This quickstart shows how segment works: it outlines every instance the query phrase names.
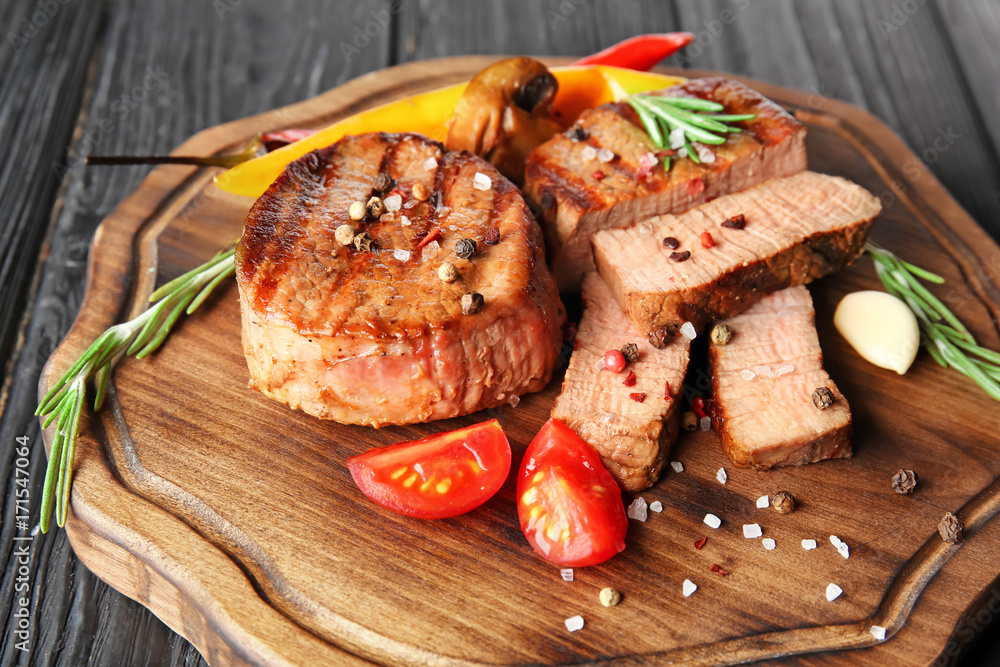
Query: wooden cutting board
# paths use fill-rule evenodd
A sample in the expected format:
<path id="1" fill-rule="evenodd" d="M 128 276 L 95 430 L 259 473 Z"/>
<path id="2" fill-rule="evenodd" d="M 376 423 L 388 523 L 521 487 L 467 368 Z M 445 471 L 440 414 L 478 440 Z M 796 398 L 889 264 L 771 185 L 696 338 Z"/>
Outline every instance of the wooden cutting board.
<path id="1" fill-rule="evenodd" d="M 468 515 L 425 523 L 386 512 L 359 494 L 342 462 L 362 450 L 498 417 L 512 443 L 515 465 L 552 406 L 560 380 L 516 406 L 438 423 L 377 430 L 318 421 L 248 390 L 235 283 L 183 323 L 162 350 L 147 361 L 125 360 L 116 368 L 106 409 L 84 416 L 67 530 L 76 554 L 90 569 L 192 641 L 212 664 L 306 664 L 372 662 L 399 664 L 572 664 L 598 660 L 621 664 L 729 664 L 755 660 L 804 663 L 926 664 L 956 654 L 1000 608 L 1000 481 L 1000 405 L 957 372 L 939 368 L 924 352 L 904 378 L 862 362 L 831 327 L 832 311 L 842 294 L 879 286 L 869 259 L 812 287 L 827 368 L 853 406 L 855 458 L 769 472 L 735 469 L 725 460 L 714 433 L 683 433 L 669 458 L 685 465 L 640 495 L 665 507 L 644 523 L 631 522 L 625 552 L 599 567 L 577 569 L 572 583 L 534 554 L 518 530 L 513 476 L 495 498 Z M 833 100 L 758 82 L 749 83 L 796 112 L 808 125 L 811 168 L 852 178 L 882 197 L 886 208 L 873 233 L 873 240 L 948 278 L 937 292 L 989 348 L 1000 349 L 1000 251 L 894 134 L 869 113 Z M 237 237 L 251 201 L 222 193 L 211 183 L 215 170 L 170 166 L 158 168 L 103 222 L 92 244 L 86 297 L 78 319 L 42 375 L 42 392 L 102 330 L 139 312 L 153 287 L 199 264 Z M 468 78 L 493 59 L 466 57 L 412 63 L 367 75 L 301 104 L 203 131 L 176 149 L 181 155 L 235 152 L 260 130 L 321 126 L 374 104 Z M 946 511 L 957 512 L 967 526 L 967 541 L 954 547 L 940 541 L 935 527 Z M 785 489 L 799 501 L 792 515 L 755 509 L 756 497 Z M 912 497 L 894 494 L 889 481 L 899 467 L 916 470 L 921 480 Z M 773 552 L 741 536 L 744 523 L 759 523 L 778 546 Z M 607 585 L 624 593 L 621 606 L 602 608 L 597 592 Z M 846 561 L 828 541 L 832 533 L 851 546 Z M 722 528 L 712 531 L 701 522 L 708 511 L 722 517 Z M 584 629 L 569 634 L 563 620 L 579 613 Z M 833 603 L 823 593 L 831 581 L 845 590 Z M 868 631 L 873 624 L 887 628 L 888 639 L 878 643 Z M 706 389 L 705 373 L 692 372 L 690 387 Z M 690 599 L 680 593 L 685 578 L 699 585 Z M 820 548 L 805 552 L 801 539 L 816 539 Z M 720 466 L 729 472 L 726 486 L 715 480 Z M 709 571 L 714 563 L 731 572 L 724 578 Z M 699 551 L 692 544 L 706 534 L 709 542 Z"/>

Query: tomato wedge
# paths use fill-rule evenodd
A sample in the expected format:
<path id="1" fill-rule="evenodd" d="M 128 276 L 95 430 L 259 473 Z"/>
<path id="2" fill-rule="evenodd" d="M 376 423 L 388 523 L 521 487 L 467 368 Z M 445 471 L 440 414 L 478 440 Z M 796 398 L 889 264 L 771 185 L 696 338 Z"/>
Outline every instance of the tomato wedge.
<path id="1" fill-rule="evenodd" d="M 491 420 L 460 429 L 382 448 L 375 448 L 346 460 L 346 464 L 360 490 L 373 501 L 387 509 L 408 516 L 425 519 L 437 519 L 455 516 L 476 508 L 495 494 L 506 480 L 511 464 L 511 449 L 498 420 Z"/>
<path id="2" fill-rule="evenodd" d="M 518 514 L 522 530 L 534 550 L 545 559 L 564 566 L 587 566 L 604 562 L 624 549 L 627 519 L 620 491 L 614 479 L 604 467 L 597 452 L 568 427 L 557 419 L 549 419 L 528 447 L 523 459 L 517 487 Z"/>

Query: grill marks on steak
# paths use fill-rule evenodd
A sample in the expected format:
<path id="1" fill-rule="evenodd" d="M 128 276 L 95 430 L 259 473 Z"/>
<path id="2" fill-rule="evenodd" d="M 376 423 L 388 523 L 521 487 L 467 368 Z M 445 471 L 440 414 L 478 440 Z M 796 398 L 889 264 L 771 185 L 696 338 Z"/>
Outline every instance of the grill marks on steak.
<path id="1" fill-rule="evenodd" d="M 349 137 L 294 161 L 250 210 L 236 257 L 243 319 L 244 346 L 253 382 L 263 393 L 318 417 L 371 425 L 418 422 L 455 416 L 502 404 L 513 396 L 543 389 L 557 360 L 564 313 L 551 275 L 545 267 L 541 234 L 518 190 L 485 161 L 468 153 L 446 153 L 441 145 L 419 135 L 374 133 Z M 352 201 L 368 201 L 379 173 L 388 173 L 405 196 L 403 209 L 363 223 L 350 220 L 348 210 Z M 365 252 L 337 244 L 333 233 L 342 223 L 358 227 L 373 237 L 377 251 Z M 486 306 L 476 315 L 462 315 L 461 298 L 469 290 L 483 294 Z M 462 237 L 476 240 L 479 247 L 472 259 L 460 259 L 454 246 Z M 452 283 L 442 282 L 436 271 L 445 260 L 455 265 L 461 277 Z M 412 205 L 412 187 L 418 183 L 431 190 L 429 200 Z M 500 232 L 501 243 L 488 247 L 481 240 L 494 225 Z M 477 171 L 491 178 L 492 187 L 481 191 L 472 186 Z M 420 240 L 437 227 L 442 231 L 436 243 L 417 249 Z M 438 166 L 429 170 L 423 165 L 433 156 Z M 410 256 L 396 257 L 394 250 L 408 251 Z"/>
<path id="2" fill-rule="evenodd" d="M 711 148 L 716 155 L 715 163 L 698 165 L 689 159 L 675 159 L 669 173 L 659 163 L 643 179 L 637 179 L 643 154 L 657 151 L 632 108 L 626 102 L 604 105 L 584 112 L 577 122 L 589 135 L 585 141 L 575 141 L 562 133 L 534 150 L 527 160 L 525 194 L 540 206 L 552 265 L 561 290 L 576 291 L 583 273 L 594 268 L 590 244 L 590 235 L 602 229 L 625 227 L 642 218 L 683 211 L 718 196 L 745 189 L 770 178 L 792 175 L 806 169 L 805 128 L 782 109 L 742 83 L 717 77 L 689 81 L 656 93 L 661 95 L 695 97 L 723 103 L 727 113 L 756 113 L 756 119 L 739 124 L 745 131 L 728 136 L 726 143 Z M 606 164 L 583 156 L 585 146 L 610 149 L 616 157 Z M 603 179 L 594 179 L 594 171 L 603 171 Z M 700 180 L 699 187 L 688 187 L 693 180 Z"/>
<path id="3" fill-rule="evenodd" d="M 594 235 L 593 242 L 598 269 L 636 328 L 647 332 L 662 326 L 674 334 L 684 322 L 692 322 L 698 331 L 711 319 L 721 319 L 740 313 L 766 294 L 788 286 L 804 284 L 844 267 L 859 257 L 871 226 L 881 209 L 878 199 L 859 186 L 841 178 L 807 171 L 790 177 L 771 180 L 743 192 L 727 195 L 678 215 L 659 216 L 627 229 L 605 230 Z M 678 250 L 690 251 L 690 258 L 681 262 L 670 260 L 672 249 L 664 247 L 661 240 L 669 235 L 681 241 Z M 747 221 L 744 229 L 723 228 L 722 222 L 742 213 Z M 710 232 L 716 245 L 708 249 L 702 247 L 701 234 Z"/>
<path id="4" fill-rule="evenodd" d="M 664 385 L 669 382 L 672 396 L 679 397 L 689 358 L 689 343 L 683 339 L 676 340 L 660 351 L 652 346 L 628 322 L 610 291 L 594 271 L 584 277 L 582 287 L 585 309 L 576 338 L 577 346 L 571 357 L 561 390 L 551 415 L 564 422 L 599 453 L 605 465 L 623 488 L 632 491 L 644 490 L 657 480 L 667 453 L 677 434 L 679 418 L 678 399 L 664 400 Z M 597 370 L 595 365 L 608 349 L 617 349 L 632 341 L 639 347 L 639 360 L 629 364 L 621 374 Z M 623 383 L 629 369 L 636 374 L 636 385 L 627 388 Z M 646 393 L 646 399 L 640 403 L 629 398 L 630 393 Z"/>
<path id="5" fill-rule="evenodd" d="M 851 414 L 847 402 L 822 367 L 822 355 L 816 330 L 811 296 L 805 287 L 792 287 L 767 296 L 746 311 L 726 321 L 734 333 L 728 345 L 710 345 L 710 356 L 713 372 L 713 424 L 730 459 L 738 466 L 767 468 L 775 466 L 798 465 L 831 458 L 851 457 Z M 813 403 L 812 394 L 819 387 L 829 388 L 836 400 L 828 409 L 820 410 Z M 749 381 L 742 373 L 755 373 Z"/>

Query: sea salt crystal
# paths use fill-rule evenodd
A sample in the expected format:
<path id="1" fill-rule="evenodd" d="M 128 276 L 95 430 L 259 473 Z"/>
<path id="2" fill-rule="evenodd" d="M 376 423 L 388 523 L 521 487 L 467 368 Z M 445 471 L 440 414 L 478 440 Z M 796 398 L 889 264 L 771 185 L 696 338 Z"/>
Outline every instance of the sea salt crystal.
<path id="1" fill-rule="evenodd" d="M 763 495 L 757 499 L 756 503 L 756 507 L 760 509 L 767 509 L 770 505 L 770 500 L 768 495 Z"/>
<path id="2" fill-rule="evenodd" d="M 437 168 L 438 164 L 436 158 L 432 156 L 426 159 L 423 164 L 423 168 L 426 170 L 432 170 Z"/>
<path id="3" fill-rule="evenodd" d="M 598 151 L 592 146 L 586 145 L 581 151 L 581 155 L 582 159 L 589 161 L 597 158 Z"/>
<path id="4" fill-rule="evenodd" d="M 403 226 L 409 226 L 412 224 L 410 219 L 405 215 L 401 215 L 400 218 L 400 224 Z"/>
<path id="5" fill-rule="evenodd" d="M 762 544 L 766 550 L 774 550 L 776 547 L 776 543 L 774 539 L 768 538 L 762 539 Z"/>
<path id="6" fill-rule="evenodd" d="M 837 550 L 845 559 L 849 559 L 850 554 L 848 545 L 835 535 L 831 535 L 830 540 Z"/>
<path id="7" fill-rule="evenodd" d="M 697 335 L 694 325 L 690 322 L 686 322 L 680 327 L 680 332 L 683 336 L 689 340 L 695 339 Z"/>
<path id="8" fill-rule="evenodd" d="M 781 365 L 776 368 L 773 375 L 775 378 L 791 373 L 795 370 L 795 366 L 788 364 L 784 364 L 786 365 Z"/>
<path id="9" fill-rule="evenodd" d="M 672 461 L 670 464 L 672 468 L 675 472 L 680 473 L 684 471 L 684 466 L 682 462 L 676 461 Z"/>
<path id="10" fill-rule="evenodd" d="M 653 226 L 647 222 L 643 222 L 636 225 L 639 232 L 645 235 L 651 235 L 653 232 Z"/>
<path id="11" fill-rule="evenodd" d="M 596 156 L 599 161 L 603 163 L 607 163 L 614 159 L 615 155 L 614 152 L 607 148 L 603 147 L 597 151 Z"/>
<path id="12" fill-rule="evenodd" d="M 518 407 L 520 400 L 519 396 L 515 395 L 511 395 L 508 399 L 508 404 L 512 407 Z"/>
<path id="13" fill-rule="evenodd" d="M 420 201 L 414 198 L 408 200 L 403 204 L 402 208 L 406 210 L 411 209 L 415 207 L 420 204 Z"/>
<path id="14" fill-rule="evenodd" d="M 564 568 L 560 569 L 560 573 L 563 580 L 567 582 L 572 582 L 574 579 L 574 570 L 571 568 Z"/>
<path id="15" fill-rule="evenodd" d="M 603 357 L 600 357 L 597 362 L 595 362 L 594 366 L 597 371 L 601 371 L 605 369 L 606 365 Z"/>
<path id="16" fill-rule="evenodd" d="M 817 544 L 816 540 L 812 539 L 803 539 L 801 543 L 803 549 L 808 551 L 813 550 L 817 548 Z"/>
<path id="17" fill-rule="evenodd" d="M 753 380 L 757 375 L 749 369 L 744 369 L 739 373 L 744 380 L 749 381 Z"/>
<path id="18" fill-rule="evenodd" d="M 711 418 L 707 416 L 700 418 L 699 422 L 699 426 L 701 431 L 706 432 L 711 429 Z"/>
<path id="19" fill-rule="evenodd" d="M 722 484 L 726 484 L 728 477 L 726 472 L 724 468 L 720 468 L 717 472 L 716 476 L 718 481 Z"/>
<path id="20" fill-rule="evenodd" d="M 583 616 L 577 615 L 572 617 L 565 619 L 565 626 L 569 632 L 574 632 L 579 630 L 584 627 L 584 621 Z"/>
<path id="21" fill-rule="evenodd" d="M 745 538 L 750 539 L 755 539 L 762 536 L 762 530 L 759 524 L 743 524 L 743 534 Z"/>
<path id="22" fill-rule="evenodd" d="M 627 514 L 629 518 L 644 522 L 646 521 L 648 516 L 647 509 L 647 501 L 641 497 L 634 499 L 627 509 Z"/>
<path id="23" fill-rule="evenodd" d="M 685 598 L 690 597 L 698 588 L 696 584 L 687 579 L 685 579 L 682 586 L 682 591 Z"/>
<path id="24" fill-rule="evenodd" d="M 695 149 L 701 162 L 707 164 L 711 164 L 715 162 L 716 158 L 714 151 L 707 146 L 699 143 L 694 143 L 693 146 Z"/>
<path id="25" fill-rule="evenodd" d="M 877 625 L 873 625 L 870 629 L 871 635 L 876 639 L 880 641 L 884 640 L 886 636 L 886 628 Z"/>
<path id="26" fill-rule="evenodd" d="M 402 197 L 398 194 L 391 195 L 382 200 L 388 212 L 395 212 L 401 209 L 402 203 Z"/>
<path id="27" fill-rule="evenodd" d="M 721 525 L 721 519 L 714 514 L 708 513 L 704 518 L 704 523 L 710 527 L 714 529 L 718 529 Z"/>
<path id="28" fill-rule="evenodd" d="M 492 185 L 492 181 L 490 177 L 477 171 L 473 180 L 473 187 L 479 190 L 485 191 L 490 189 Z"/>
<path id="29" fill-rule="evenodd" d="M 677 157 L 684 158 L 688 157 L 688 151 L 686 147 L 683 146 L 677 149 L 676 148 L 676 153 Z"/>
<path id="30" fill-rule="evenodd" d="M 424 246 L 421 250 L 421 260 L 426 261 L 436 255 L 440 249 L 440 244 L 435 240 Z"/>
<path id="31" fill-rule="evenodd" d="M 843 589 L 834 583 L 830 583 L 826 590 L 826 598 L 828 601 L 832 601 L 839 597 L 842 593 Z"/>
<path id="32" fill-rule="evenodd" d="M 411 253 L 410 251 L 402 249 L 394 249 L 393 254 L 394 258 L 399 261 L 404 262 L 408 261 L 410 259 Z"/>
<path id="33" fill-rule="evenodd" d="M 654 501 L 648 505 L 650 510 L 658 513 L 662 512 L 663 506 L 660 501 Z"/>
<path id="34" fill-rule="evenodd" d="M 755 366 L 750 369 L 757 375 L 760 376 L 769 377 L 773 377 L 772 370 L 770 366 Z"/>
<path id="35" fill-rule="evenodd" d="M 683 128 L 677 128 L 670 132 L 669 141 L 670 148 L 675 150 L 684 147 L 686 139 Z"/>

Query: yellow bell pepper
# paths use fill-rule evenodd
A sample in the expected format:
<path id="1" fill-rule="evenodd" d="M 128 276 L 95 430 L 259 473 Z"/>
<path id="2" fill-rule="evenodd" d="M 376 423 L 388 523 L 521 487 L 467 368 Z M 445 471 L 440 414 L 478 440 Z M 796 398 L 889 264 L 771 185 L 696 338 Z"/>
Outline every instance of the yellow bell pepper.
<path id="1" fill-rule="evenodd" d="M 443 142 L 447 134 L 446 125 L 468 83 L 462 83 L 410 96 L 363 111 L 335 123 L 307 137 L 269 153 L 240 164 L 216 177 L 216 185 L 226 192 L 256 198 L 263 194 L 290 162 L 313 150 L 330 145 L 346 135 L 370 132 L 417 132 Z M 684 78 L 601 65 L 557 67 L 550 69 L 560 84 L 553 105 L 553 118 L 568 127 L 584 110 L 636 93 L 663 88 L 682 82 Z"/>

